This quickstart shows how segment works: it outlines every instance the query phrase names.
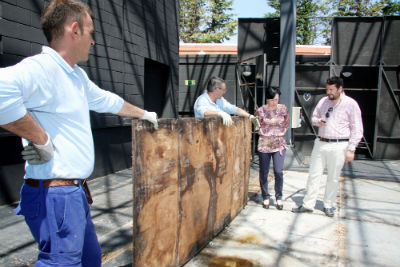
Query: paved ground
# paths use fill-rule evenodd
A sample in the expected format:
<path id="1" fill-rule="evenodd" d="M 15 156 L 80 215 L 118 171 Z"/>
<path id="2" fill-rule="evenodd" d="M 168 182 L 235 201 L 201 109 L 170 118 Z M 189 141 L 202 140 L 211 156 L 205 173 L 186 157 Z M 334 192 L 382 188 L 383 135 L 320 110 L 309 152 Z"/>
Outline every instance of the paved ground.
<path id="1" fill-rule="evenodd" d="M 302 200 L 307 177 L 307 168 L 298 162 L 293 154 L 289 153 L 285 164 L 284 201 L 284 208 L 281 212 L 272 205 L 268 210 L 262 208 L 259 202 L 258 167 L 255 160 L 251 168 L 248 205 L 219 236 L 215 238 L 194 258 L 186 263 L 185 267 L 228 266 L 380 266 L 400 266 L 400 161 L 357 161 L 345 167 L 338 197 L 338 208 L 333 218 L 326 217 L 322 211 L 322 202 L 318 200 L 315 213 L 309 214 L 294 214 L 289 210 Z M 103 252 L 103 267 L 131 266 L 132 214 L 132 197 L 131 170 L 125 170 L 120 172 L 90 181 L 95 202 L 92 208 L 92 213 Z M 36 256 L 36 246 L 21 216 L 14 216 L 11 206 L 0 206 L 0 266 L 32 266 Z M 322 188 L 319 200 L 322 199 Z"/>
<path id="2" fill-rule="evenodd" d="M 93 197 L 95 202 L 92 207 L 91 212 L 103 253 L 103 262 L 107 262 L 111 259 L 115 258 L 132 245 L 132 197 L 131 168 L 123 171 L 93 180 L 89 182 Z M 13 214 L 14 205 L 0 206 L 0 234 L 1 238 L 0 247 L 0 266 L 14 267 L 30 266 L 34 263 L 37 256 L 37 247 L 24 221 L 22 216 L 17 216 Z M 119 265 L 109 265 L 114 267 Z"/>
<path id="3" fill-rule="evenodd" d="M 228 227 L 194 258 L 185 265 L 185 267 L 216 266 L 352 266 L 400 266 L 400 195 L 400 184 L 396 182 L 343 178 L 338 199 L 338 208 L 333 218 L 326 217 L 322 210 L 323 206 L 321 201 L 317 202 L 316 210 L 311 214 L 296 214 L 291 212 L 291 208 L 299 204 L 303 197 L 307 174 L 302 172 L 287 171 L 285 175 L 284 192 L 284 208 L 281 212 L 273 206 L 267 210 L 262 208 L 258 201 L 259 196 L 251 198 L 246 207 L 232 222 Z M 323 182 L 319 199 L 323 197 Z"/>

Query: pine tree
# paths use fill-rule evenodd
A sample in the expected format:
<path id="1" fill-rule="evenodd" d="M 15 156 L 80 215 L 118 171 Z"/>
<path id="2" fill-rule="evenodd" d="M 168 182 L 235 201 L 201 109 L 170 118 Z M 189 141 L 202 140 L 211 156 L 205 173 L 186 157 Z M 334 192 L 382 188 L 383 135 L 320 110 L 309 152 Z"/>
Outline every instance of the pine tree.
<path id="1" fill-rule="evenodd" d="M 227 39 L 235 33 L 237 22 L 232 19 L 233 14 L 230 13 L 232 10 L 231 6 L 233 1 L 229 0 L 180 0 L 180 39 L 186 43 L 210 43 L 208 42 L 220 43 Z"/>
<path id="2" fill-rule="evenodd" d="M 394 1 L 390 0 L 388 1 L 384 1 L 386 2 L 382 9 L 382 15 L 384 16 L 395 15 L 399 16 L 400 14 L 400 1 Z"/>
<path id="3" fill-rule="evenodd" d="M 280 1 L 272 0 L 267 0 L 267 4 L 272 8 L 275 9 L 275 12 L 273 12 L 265 14 L 265 17 L 280 17 Z"/>
<path id="4" fill-rule="evenodd" d="M 209 0 L 208 12 L 211 15 L 207 23 L 207 29 L 203 32 L 204 34 L 200 41 L 203 42 L 211 42 L 220 43 L 225 40 L 229 40 L 229 36 L 232 36 L 235 32 L 237 22 L 232 19 L 233 14 L 227 12 L 233 11 L 231 7 L 233 2 L 234 1 L 228 0 Z"/>
<path id="5" fill-rule="evenodd" d="M 319 39 L 323 38 L 328 43 L 330 42 L 331 18 L 334 16 L 377 16 L 400 15 L 400 0 L 383 0 L 379 1 L 373 0 L 326 0 L 322 1 L 312 0 L 297 0 L 296 32 L 297 36 L 297 44 L 313 44 L 319 37 Z M 280 1 L 274 0 L 267 0 L 267 4 L 276 11 L 265 15 L 269 17 L 280 17 Z"/>
<path id="6" fill-rule="evenodd" d="M 379 8 L 376 7 L 381 4 L 380 2 L 376 3 L 376 4 L 369 0 L 340 0 L 338 1 L 334 1 L 334 7 L 336 11 L 332 14 L 335 16 L 355 16 L 359 17 L 368 16 L 379 16 Z"/>
<path id="7" fill-rule="evenodd" d="M 205 4 L 206 6 L 205 0 L 180 0 L 180 38 L 183 42 L 187 43 L 191 43 L 196 42 L 198 37 L 201 33 L 201 27 L 206 23 L 203 16 L 205 12 Z"/>
<path id="8" fill-rule="evenodd" d="M 318 21 L 317 17 L 319 12 L 322 8 L 314 1 L 306 0 L 298 0 L 297 5 L 296 26 L 297 36 L 296 40 L 297 44 L 313 44 L 317 36 L 317 27 L 320 22 Z"/>
<path id="9" fill-rule="evenodd" d="M 377 16 L 400 15 L 400 5 L 399 1 L 389 0 L 373 1 L 375 0 L 334 0 L 333 3 L 334 9 L 333 16 L 356 16 L 360 17 L 371 16 Z"/>
<path id="10" fill-rule="evenodd" d="M 326 8 L 323 3 L 318 3 L 322 1 L 310 0 L 297 0 L 296 17 L 296 44 L 313 44 L 317 37 L 324 34 L 324 27 L 321 27 L 325 22 L 319 19 L 323 14 L 323 13 Z M 268 0 L 267 2 L 269 6 L 275 9 L 275 12 L 269 13 L 265 15 L 268 17 L 280 17 L 280 1 L 272 0 Z"/>

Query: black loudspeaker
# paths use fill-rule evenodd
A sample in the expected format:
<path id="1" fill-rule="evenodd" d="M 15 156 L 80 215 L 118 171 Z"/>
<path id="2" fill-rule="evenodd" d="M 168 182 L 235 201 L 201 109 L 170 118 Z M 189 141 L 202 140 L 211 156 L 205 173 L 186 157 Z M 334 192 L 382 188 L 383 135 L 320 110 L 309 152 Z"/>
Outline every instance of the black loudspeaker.
<path id="1" fill-rule="evenodd" d="M 280 22 L 279 18 L 239 18 L 238 43 L 238 57 L 239 61 L 246 60 L 250 58 L 256 57 L 265 53 L 267 54 L 267 62 L 278 62 L 280 57 Z"/>
<path id="2" fill-rule="evenodd" d="M 390 65 L 400 65 L 400 55 L 399 51 L 400 39 L 400 16 L 395 16 L 391 17 L 384 17 L 385 21 L 384 26 L 385 36 L 384 34 L 383 51 L 382 59 L 385 66 Z"/>
<path id="3" fill-rule="evenodd" d="M 383 17 L 333 17 L 332 32 L 332 59 L 334 64 L 339 65 L 360 65 L 365 66 L 378 65 L 380 56 L 382 35 Z"/>
<path id="4" fill-rule="evenodd" d="M 295 85 L 297 89 L 320 88 L 325 89 L 326 81 L 330 74 L 330 70 L 329 66 L 302 65 L 296 63 L 295 74 Z"/>

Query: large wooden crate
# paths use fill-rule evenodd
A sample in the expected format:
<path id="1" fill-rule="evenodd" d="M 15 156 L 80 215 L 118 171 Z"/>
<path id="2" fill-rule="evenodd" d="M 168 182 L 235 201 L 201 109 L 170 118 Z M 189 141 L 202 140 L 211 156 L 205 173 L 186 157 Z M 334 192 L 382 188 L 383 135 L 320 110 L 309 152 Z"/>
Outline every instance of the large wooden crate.
<path id="1" fill-rule="evenodd" d="M 134 198 L 133 223 L 133 266 L 181 266 L 190 259 L 230 222 L 246 204 L 251 156 L 251 124 L 248 119 L 235 117 L 233 127 L 224 127 L 218 118 L 197 119 L 193 118 L 173 119 L 159 119 L 159 130 L 154 130 L 150 123 L 135 119 L 132 124 L 133 133 L 132 144 L 133 166 L 133 194 Z"/>

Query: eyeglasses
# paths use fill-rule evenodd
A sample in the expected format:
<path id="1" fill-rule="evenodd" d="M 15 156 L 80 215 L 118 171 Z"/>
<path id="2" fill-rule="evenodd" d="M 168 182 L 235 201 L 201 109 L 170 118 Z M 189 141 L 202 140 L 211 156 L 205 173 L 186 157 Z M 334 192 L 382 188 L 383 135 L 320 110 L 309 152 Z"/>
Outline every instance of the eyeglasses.
<path id="1" fill-rule="evenodd" d="M 333 110 L 333 107 L 330 107 L 325 115 L 326 118 L 329 118 L 330 114 L 330 112 L 334 111 Z"/>

